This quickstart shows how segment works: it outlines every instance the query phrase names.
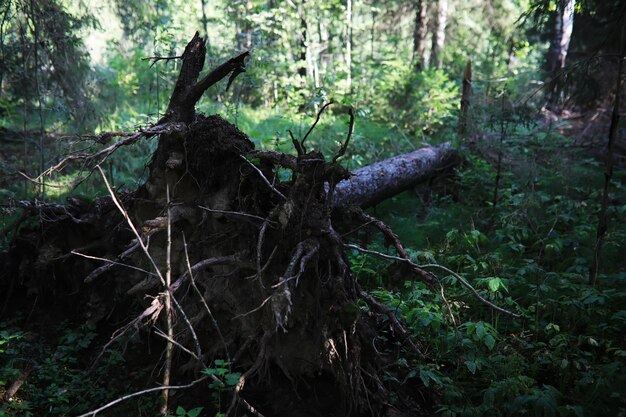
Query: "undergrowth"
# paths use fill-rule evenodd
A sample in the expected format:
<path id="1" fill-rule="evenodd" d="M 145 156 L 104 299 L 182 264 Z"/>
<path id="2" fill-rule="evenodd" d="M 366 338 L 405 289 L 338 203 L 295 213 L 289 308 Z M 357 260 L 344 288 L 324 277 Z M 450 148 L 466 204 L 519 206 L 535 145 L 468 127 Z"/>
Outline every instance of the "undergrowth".
<path id="1" fill-rule="evenodd" d="M 418 264 L 440 263 L 464 277 L 489 301 L 523 315 L 519 320 L 491 310 L 479 302 L 452 276 L 439 275 L 447 297 L 407 276 L 394 279 L 390 286 L 389 264 L 353 253 L 353 267 L 361 282 L 378 289 L 375 296 L 395 309 L 417 338 L 427 345 L 428 362 L 417 360 L 408 352 L 400 359 L 408 378 L 419 378 L 424 385 L 434 387 L 440 395 L 438 413 L 443 416 L 583 416 L 618 415 L 626 409 L 625 341 L 623 336 L 626 325 L 626 272 L 623 261 L 623 245 L 626 240 L 622 222 L 626 208 L 626 194 L 623 188 L 624 172 L 616 172 L 611 199 L 609 230 L 602 262 L 604 272 L 597 287 L 588 286 L 587 279 L 595 238 L 602 180 L 599 164 L 568 148 L 566 139 L 555 133 L 518 128 L 506 141 L 506 167 L 503 172 L 497 204 L 492 203 L 496 170 L 493 163 L 470 152 L 465 153 L 468 166 L 459 171 L 453 183 L 438 187 L 442 192 L 424 198 L 424 189 L 406 193 L 382 204 L 374 210 L 413 248 L 412 256 Z"/>

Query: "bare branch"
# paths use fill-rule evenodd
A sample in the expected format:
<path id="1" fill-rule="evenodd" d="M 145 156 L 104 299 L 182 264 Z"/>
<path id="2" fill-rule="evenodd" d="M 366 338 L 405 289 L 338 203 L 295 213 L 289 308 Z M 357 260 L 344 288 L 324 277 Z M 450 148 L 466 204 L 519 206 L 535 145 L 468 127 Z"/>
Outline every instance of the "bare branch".
<path id="1" fill-rule="evenodd" d="M 143 390 L 133 393 L 125 395 L 114 400 L 99 408 L 77 416 L 78 417 L 87 417 L 94 416 L 100 412 L 128 399 L 154 392 L 165 390 L 171 390 L 184 389 L 189 388 L 207 379 L 209 376 L 204 376 L 200 378 L 191 382 L 191 383 L 185 385 L 171 386 L 163 386 L 155 387 Z"/>
<path id="2" fill-rule="evenodd" d="M 195 282 L 193 275 L 193 270 L 190 263 L 189 258 L 187 244 L 185 235 L 183 233 L 183 242 L 185 251 L 185 255 L 187 268 L 189 275 L 191 284 L 194 289 L 199 297 L 211 320 L 217 332 L 224 349 L 228 362 L 231 362 L 230 356 L 227 345 L 217 321 L 213 315 L 211 310 L 208 305 L 203 295 L 200 291 Z M 197 348 L 198 356 L 201 356 L 201 350 L 199 342 Z"/>
<path id="3" fill-rule="evenodd" d="M 397 318 L 394 310 L 387 306 L 379 302 L 367 292 L 359 288 L 359 294 L 367 303 L 371 307 L 380 313 L 387 314 L 391 322 L 393 327 L 410 347 L 422 357 L 426 356 L 412 339 L 409 334 Z"/>
<path id="4" fill-rule="evenodd" d="M 156 274 L 141 268 L 135 266 L 114 261 L 108 259 L 90 255 L 83 254 L 79 252 L 73 250 L 69 253 L 89 259 L 97 260 L 105 262 L 113 266 L 120 266 L 132 269 L 149 275 L 156 276 Z M 89 277 L 85 278 L 85 282 L 91 282 L 92 280 L 87 281 Z"/>
<path id="5" fill-rule="evenodd" d="M 305 154 L 306 152 L 305 142 L 311 132 L 312 132 L 319 121 L 323 112 L 324 112 L 326 108 L 333 104 L 333 101 L 331 101 L 322 106 L 322 107 L 318 113 L 316 119 L 305 135 L 300 142 L 300 146 Z"/>
<path id="6" fill-rule="evenodd" d="M 149 138 L 161 134 L 170 134 L 174 132 L 183 132 L 187 129 L 185 125 L 181 123 L 164 123 L 135 133 L 117 132 L 110 132 L 116 136 L 126 136 L 126 138 L 119 141 L 112 145 L 91 154 L 79 153 L 71 155 L 65 158 L 52 167 L 49 168 L 43 172 L 36 178 L 37 180 L 45 176 L 48 176 L 55 172 L 63 170 L 69 164 L 76 161 L 84 161 L 84 165 L 89 165 L 97 159 L 102 158 L 94 163 L 100 164 L 106 160 L 109 156 L 122 146 L 127 146 L 134 143 L 138 140 L 144 137 Z"/>
<path id="7" fill-rule="evenodd" d="M 483 297 L 478 292 L 470 283 L 457 273 L 441 265 L 437 264 L 425 264 L 419 266 L 425 268 L 435 268 L 440 269 L 452 275 L 460 281 L 462 285 L 469 289 L 478 300 L 492 308 L 498 311 L 511 316 L 517 318 L 521 317 L 521 315 L 509 311 L 494 304 L 487 300 Z"/>
<path id="8" fill-rule="evenodd" d="M 262 221 L 262 222 L 266 222 L 266 219 L 262 217 L 242 212 L 231 211 L 225 210 L 212 209 L 208 207 L 201 206 L 197 206 L 201 209 L 205 210 L 209 212 L 219 213 L 221 214 L 237 216 L 250 218 Z M 276 223 L 271 221 L 267 220 L 268 223 Z"/>
<path id="9" fill-rule="evenodd" d="M 402 259 L 410 260 L 410 257 L 399 238 L 388 225 L 387 225 L 382 221 L 366 213 L 361 208 L 357 208 L 353 210 L 360 218 L 368 223 L 373 225 L 382 232 L 387 240 L 391 242 Z M 431 285 L 436 281 L 436 277 L 432 274 L 412 264 L 414 272 L 419 275 L 421 279 Z"/>
<path id="10" fill-rule="evenodd" d="M 287 200 L 287 197 L 286 197 L 270 183 L 261 170 L 244 156 L 240 154 L 240 158 L 241 158 L 246 162 L 260 175 L 263 180 L 270 188 L 271 189 L 284 200 Z"/>
<path id="11" fill-rule="evenodd" d="M 346 139 L 338 152 L 334 157 L 332 161 L 334 164 L 337 160 L 337 159 L 344 155 L 346 151 L 354 129 L 354 120 L 355 122 L 354 109 L 349 106 L 348 113 L 350 117 L 349 126 L 349 130 Z"/>
<path id="12" fill-rule="evenodd" d="M 152 61 L 150 65 L 150 67 L 152 67 L 158 62 L 163 60 L 167 61 L 181 59 L 184 57 L 181 55 L 179 56 L 170 56 L 162 57 L 164 56 L 160 56 L 146 57 L 141 59 L 144 60 L 148 60 Z"/>
<path id="13" fill-rule="evenodd" d="M 260 159 L 268 161 L 276 165 L 289 169 L 293 171 L 297 169 L 297 161 L 294 156 L 282 153 L 271 151 L 254 150 L 250 152 L 249 151 L 249 155 Z"/>

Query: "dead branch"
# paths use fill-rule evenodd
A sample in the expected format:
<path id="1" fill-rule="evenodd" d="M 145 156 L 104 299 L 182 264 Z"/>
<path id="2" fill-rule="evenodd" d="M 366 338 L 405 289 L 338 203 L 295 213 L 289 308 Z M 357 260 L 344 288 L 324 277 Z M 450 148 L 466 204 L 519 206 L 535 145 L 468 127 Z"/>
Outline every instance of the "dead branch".
<path id="1" fill-rule="evenodd" d="M 333 157 L 332 161 L 333 165 L 338 159 L 344 155 L 346 151 L 354 129 L 354 120 L 355 122 L 354 109 L 351 107 L 348 108 L 348 113 L 350 117 L 348 133 L 346 138 L 339 150 L 337 154 Z"/>
<path id="2" fill-rule="evenodd" d="M 262 171 L 246 158 L 242 155 L 240 155 L 241 159 L 242 159 L 258 173 L 262 179 L 268 186 L 270 189 L 284 200 L 287 200 L 287 197 L 274 187 L 265 176 Z"/>
<path id="3" fill-rule="evenodd" d="M 400 336 L 406 344 L 410 346 L 412 350 L 416 352 L 420 357 L 424 358 L 426 356 L 412 339 L 407 331 L 398 319 L 394 310 L 387 306 L 377 301 L 375 298 L 365 291 L 359 288 L 359 294 L 367 303 L 372 309 L 381 314 L 387 315 L 391 321 L 392 327 Z"/>
<path id="4" fill-rule="evenodd" d="M 117 265 L 126 266 L 128 265 L 122 262 L 127 259 L 130 255 L 137 251 L 140 247 L 139 242 L 135 239 L 131 245 L 125 251 L 118 255 L 115 261 L 107 260 L 103 258 L 100 259 L 108 263 L 92 271 L 84 280 L 85 283 L 90 283 L 94 281 L 97 277 L 113 268 L 113 267 Z M 153 273 L 146 271 L 150 274 L 157 275 Z"/>
<path id="5" fill-rule="evenodd" d="M 275 165 L 295 171 L 298 167 L 296 158 L 294 156 L 282 153 L 271 151 L 263 150 L 254 150 L 248 153 L 250 156 L 264 160 Z"/>
<path id="6" fill-rule="evenodd" d="M 21 387 L 26 381 L 31 372 L 35 369 L 35 365 L 31 363 L 28 363 L 25 368 L 20 374 L 18 378 L 7 388 L 2 398 L 3 400 L 8 402 L 13 400 L 14 397 L 17 393 Z"/>
<path id="7" fill-rule="evenodd" d="M 476 298 L 483 303 L 487 305 L 493 309 L 516 318 L 522 317 L 520 316 L 522 315 L 511 312 L 492 303 L 481 296 L 476 289 L 459 274 L 441 265 L 437 264 L 424 264 L 419 267 L 426 268 L 435 268 L 440 269 L 452 275 L 460 281 L 462 285 L 469 289 Z"/>
<path id="8" fill-rule="evenodd" d="M 443 270 L 457 278 L 461 284 L 471 291 L 476 298 L 483 303 L 496 310 L 516 318 L 522 317 L 519 314 L 513 313 L 494 304 L 482 297 L 474 287 L 461 276 L 453 271 L 441 265 L 435 264 L 426 264 L 420 265 L 416 264 L 409 259 L 399 257 L 385 254 L 375 251 L 363 248 L 354 244 L 344 244 L 344 246 L 366 254 L 370 254 L 381 258 L 406 263 L 412 267 L 421 269 L 426 268 L 437 268 Z"/>
<path id="9" fill-rule="evenodd" d="M 187 244 L 185 235 L 183 233 L 183 241 L 185 252 L 185 257 L 187 269 L 189 275 L 192 288 L 194 289 L 201 301 L 211 320 L 222 343 L 226 357 L 228 362 L 231 362 L 229 351 L 227 345 L 220 328 L 216 320 L 203 295 L 197 286 L 194 279 L 193 274 L 193 270 L 190 263 L 188 252 Z M 198 342 L 197 353 L 199 357 L 202 357 L 201 352 L 201 348 Z"/>
<path id="10" fill-rule="evenodd" d="M 300 142 L 300 145 L 303 151 L 303 153 L 306 153 L 305 141 L 316 126 L 320 119 L 322 114 L 328 106 L 329 107 L 334 102 L 330 101 L 321 107 L 321 108 L 317 114 L 316 120 L 314 122 L 302 139 Z"/>
<path id="11" fill-rule="evenodd" d="M 78 153 L 70 155 L 43 172 L 36 178 L 37 180 L 45 176 L 48 176 L 55 172 L 63 170 L 67 165 L 76 161 L 82 161 L 86 167 L 103 163 L 111 154 L 121 147 L 131 145 L 143 137 L 150 138 L 156 135 L 165 134 L 171 134 L 175 132 L 183 132 L 187 129 L 185 125 L 180 123 L 175 123 L 166 122 L 157 125 L 153 127 L 130 134 L 125 132 L 108 132 L 113 136 L 126 136 L 125 138 L 109 146 L 94 153 L 89 154 L 83 153 Z"/>
<path id="12" fill-rule="evenodd" d="M 142 58 L 142 60 L 148 60 L 152 61 L 150 65 L 150 67 L 152 67 L 158 62 L 163 60 L 167 61 L 181 59 L 184 57 L 182 55 L 178 56 L 165 56 L 167 57 L 160 56 L 156 55 L 158 56 L 148 57 Z"/>
<path id="13" fill-rule="evenodd" d="M 125 395 L 114 400 L 99 408 L 77 416 L 78 417 L 91 417 L 95 416 L 100 412 L 109 408 L 119 403 L 132 398 L 150 393 L 165 390 L 171 390 L 186 389 L 191 387 L 207 379 L 209 376 L 204 376 L 200 378 L 195 380 L 190 383 L 185 385 L 169 386 L 165 386 L 155 387 L 143 390 L 133 393 Z"/>
<path id="14" fill-rule="evenodd" d="M 183 63 L 165 115 L 160 122 L 171 121 L 189 123 L 193 120 L 195 112 L 195 105 L 205 91 L 232 72 L 228 87 L 237 75 L 245 71 L 245 60 L 250 55 L 247 51 L 221 65 L 212 71 L 199 81 L 197 81 L 203 68 L 206 51 L 206 41 L 199 36 L 199 32 L 196 32 L 193 38 L 187 45 L 182 55 Z"/>
<path id="15" fill-rule="evenodd" d="M 391 242 L 402 259 L 410 260 L 410 256 L 403 246 L 398 236 L 393 231 L 393 230 L 382 221 L 366 213 L 361 208 L 355 208 L 353 211 L 357 216 L 369 224 L 373 225 L 385 235 L 385 239 Z M 422 280 L 430 285 L 434 285 L 436 278 L 433 274 L 418 267 L 414 267 L 411 264 L 413 270 Z"/>

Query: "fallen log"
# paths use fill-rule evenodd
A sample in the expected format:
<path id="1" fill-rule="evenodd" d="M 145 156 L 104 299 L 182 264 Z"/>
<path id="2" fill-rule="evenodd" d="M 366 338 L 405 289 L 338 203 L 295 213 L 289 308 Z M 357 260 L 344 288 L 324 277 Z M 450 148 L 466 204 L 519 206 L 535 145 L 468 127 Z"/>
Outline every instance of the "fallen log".
<path id="1" fill-rule="evenodd" d="M 349 206 L 357 206 L 364 208 L 373 206 L 385 200 L 418 184 L 443 173 L 458 165 L 460 161 L 458 153 L 448 142 L 439 146 L 427 147 L 409 153 L 396 156 L 355 170 L 349 178 L 337 184 L 333 198 L 333 207 L 342 208 Z"/>

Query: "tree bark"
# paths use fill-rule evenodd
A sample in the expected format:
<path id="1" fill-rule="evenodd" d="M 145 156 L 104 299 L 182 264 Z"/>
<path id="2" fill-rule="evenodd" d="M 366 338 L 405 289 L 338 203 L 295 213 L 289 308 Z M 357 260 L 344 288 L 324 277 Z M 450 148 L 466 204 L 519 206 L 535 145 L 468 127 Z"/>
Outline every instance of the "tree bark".
<path id="1" fill-rule="evenodd" d="M 437 0 L 436 17 L 432 39 L 431 57 L 430 60 L 431 65 L 439 69 L 442 67 L 442 52 L 445 42 L 446 28 L 447 20 L 448 0 Z"/>
<path id="2" fill-rule="evenodd" d="M 428 24 L 427 5 L 425 0 L 415 0 L 414 6 L 415 8 L 415 16 L 413 38 L 413 56 L 415 69 L 418 71 L 422 70 L 426 64 L 425 58 L 426 48 L 426 44 L 428 29 Z"/>
<path id="3" fill-rule="evenodd" d="M 461 136 L 465 135 L 466 130 L 467 126 L 467 116 L 470 105 L 470 98 L 472 83 L 472 74 L 471 61 L 468 61 L 464 73 L 463 77 L 462 94 L 461 100 L 459 120 L 457 128 L 457 133 Z"/>
<path id="4" fill-rule="evenodd" d="M 306 87 L 307 73 L 307 50 L 308 46 L 307 33 L 307 24 L 305 12 L 306 0 L 302 0 L 298 11 L 300 18 L 299 50 L 298 74 L 299 74 L 302 85 L 302 87 Z"/>
<path id="5" fill-rule="evenodd" d="M 562 94 L 564 82 L 563 77 L 564 77 L 563 70 L 564 69 L 573 30 L 575 5 L 575 0 L 564 0 L 562 9 L 557 9 L 553 36 L 550 49 L 548 56 L 548 67 L 549 73 L 552 78 L 548 100 L 548 108 L 552 110 L 557 110 L 562 100 Z"/>
<path id="6" fill-rule="evenodd" d="M 347 85 L 348 93 L 352 93 L 352 30 L 353 32 L 352 23 L 353 19 L 352 4 L 352 0 L 346 0 L 346 14 L 345 21 L 346 29 L 345 52 L 346 69 L 347 77 Z"/>
<path id="7" fill-rule="evenodd" d="M 457 165 L 461 161 L 458 154 L 448 143 L 439 146 L 423 148 L 410 153 L 396 156 L 355 170 L 349 178 L 337 184 L 333 198 L 333 205 L 337 208 L 343 208 L 351 205 L 365 208 L 373 206 L 385 200 L 418 184 L 436 176 Z"/>

